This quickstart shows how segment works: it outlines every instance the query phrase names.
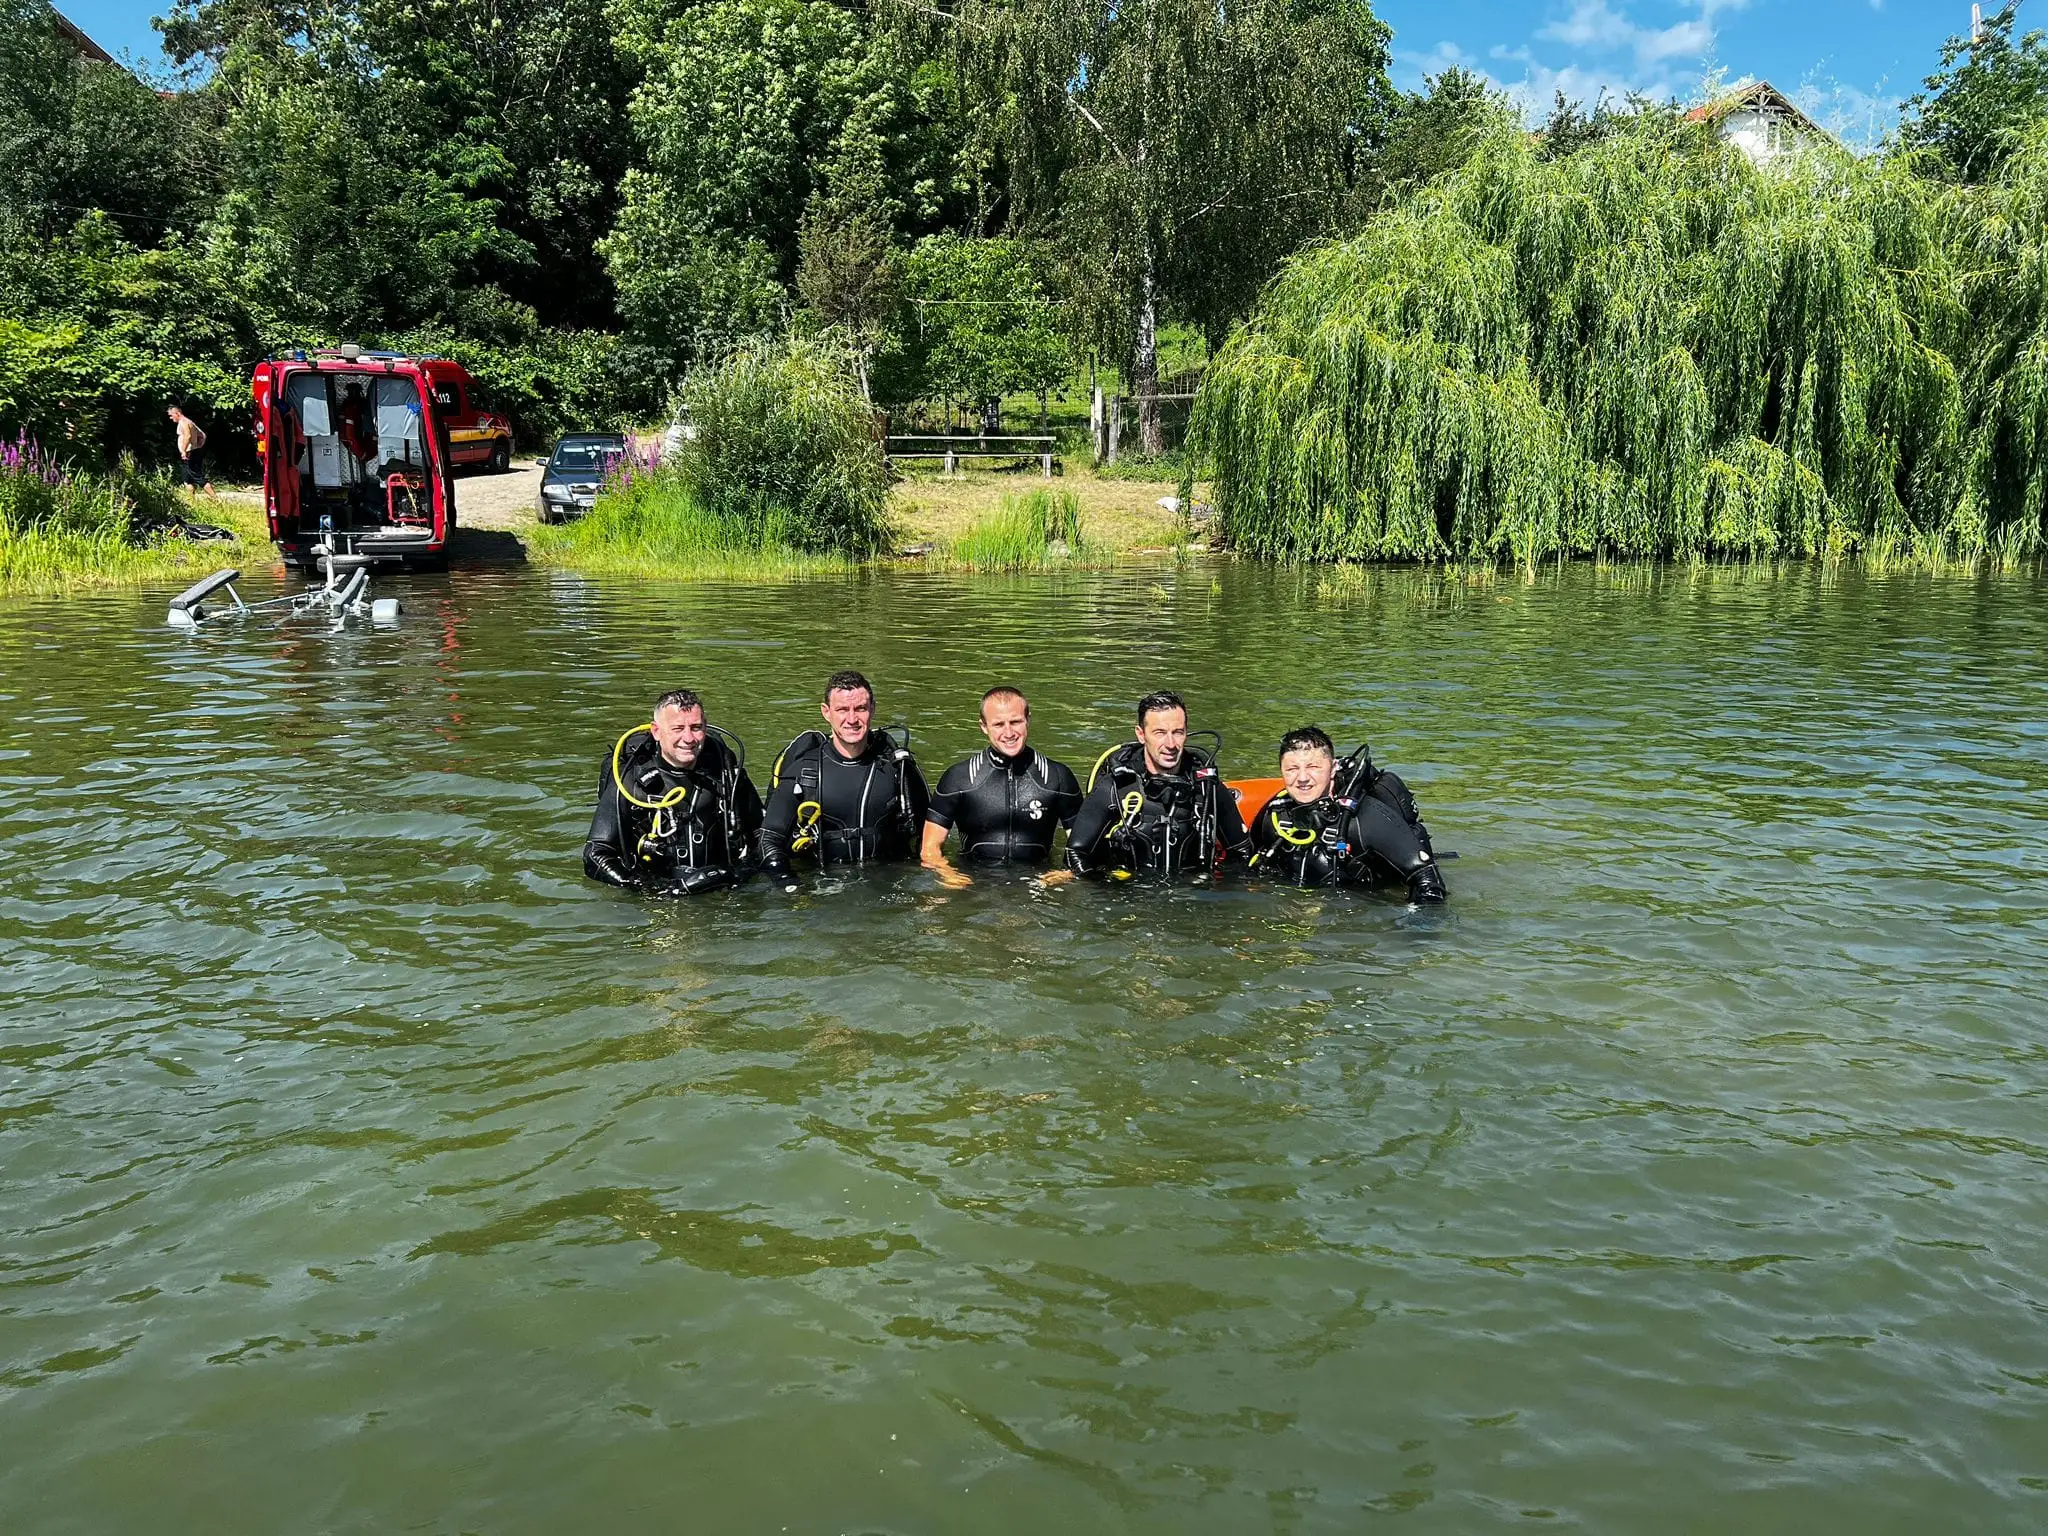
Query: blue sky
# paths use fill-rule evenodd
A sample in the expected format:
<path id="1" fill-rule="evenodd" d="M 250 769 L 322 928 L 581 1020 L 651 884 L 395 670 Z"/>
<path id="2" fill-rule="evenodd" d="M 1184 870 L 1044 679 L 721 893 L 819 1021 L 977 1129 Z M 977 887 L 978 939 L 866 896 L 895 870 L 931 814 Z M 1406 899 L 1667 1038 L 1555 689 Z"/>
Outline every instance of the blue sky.
<path id="1" fill-rule="evenodd" d="M 1407 89 L 1452 62 L 1486 73 L 1528 108 L 1546 109 L 1556 89 L 1583 101 L 1634 90 L 1659 98 L 1693 99 L 1712 70 L 1727 79 L 1766 78 L 1834 131 L 1859 140 L 1872 140 L 1896 122 L 1897 106 L 1935 69 L 1943 40 L 1970 28 L 1969 0 L 1538 0 L 1524 4 L 1502 0 L 1378 0 L 1374 8 L 1395 30 L 1396 80 Z M 2021 9 L 2021 26 L 2046 23 L 2027 12 L 2048 13 L 2048 6 L 2037 0 Z"/>
<path id="2" fill-rule="evenodd" d="M 1586 101 L 1635 89 L 1657 97 L 1693 98 L 1711 69 L 1725 71 L 1725 79 L 1768 78 L 1828 126 L 1855 139 L 1871 139 L 1895 122 L 1897 105 L 1934 67 L 1942 40 L 1969 28 L 1969 0 L 1532 0 L 1379 0 L 1375 9 L 1395 29 L 1396 79 L 1408 88 L 1453 62 L 1485 73 L 1527 106 L 1546 109 L 1556 88 Z M 165 6 L 122 0 L 60 0 L 59 8 L 109 50 L 154 65 L 162 62 L 148 18 Z M 2048 4 L 2035 0 L 2022 11 L 2022 25 L 2048 25 Z"/>

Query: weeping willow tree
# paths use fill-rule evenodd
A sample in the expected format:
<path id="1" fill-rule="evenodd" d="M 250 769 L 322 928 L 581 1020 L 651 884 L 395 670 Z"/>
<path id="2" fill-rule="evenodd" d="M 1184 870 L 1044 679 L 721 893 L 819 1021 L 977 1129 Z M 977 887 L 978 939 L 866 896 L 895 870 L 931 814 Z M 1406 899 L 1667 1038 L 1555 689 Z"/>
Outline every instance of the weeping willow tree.
<path id="1" fill-rule="evenodd" d="M 1705 132 L 1657 116 L 1567 157 L 1544 162 L 1520 133 L 1493 137 L 1463 169 L 1422 189 L 1350 239 L 1294 258 L 1213 366 L 1197 408 L 1196 445 L 1210 456 L 1224 536 L 1246 552 L 1301 559 L 1535 559 L 1567 553 L 1801 555 L 1846 551 L 2023 557 L 2041 546 L 2048 409 L 2048 142 L 2038 142 L 1987 189 L 1938 186 L 1902 158 L 1862 160 L 1820 152 L 1762 171 Z"/>

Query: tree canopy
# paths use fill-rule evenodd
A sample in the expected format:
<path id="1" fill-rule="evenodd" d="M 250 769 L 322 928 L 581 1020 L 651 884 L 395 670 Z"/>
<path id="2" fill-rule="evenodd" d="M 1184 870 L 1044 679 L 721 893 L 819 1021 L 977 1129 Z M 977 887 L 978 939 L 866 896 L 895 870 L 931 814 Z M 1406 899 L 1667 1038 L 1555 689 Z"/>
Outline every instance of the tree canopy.
<path id="1" fill-rule="evenodd" d="M 2033 126 L 2048 114 L 2048 33 L 2033 30 L 2014 41 L 2018 7 L 2016 0 L 1985 19 L 1976 37 L 1952 36 L 1942 49 L 1940 68 L 1926 79 L 1924 89 L 1906 102 L 1899 140 L 1908 149 L 1924 152 L 1957 181 L 1980 182 L 1990 179 L 2027 138 Z"/>
<path id="2" fill-rule="evenodd" d="M 898 0 L 904 34 L 950 54 L 983 160 L 1006 165 L 1013 227 L 1063 243 L 1086 281 L 1078 286 L 1084 332 L 1102 351 L 1130 359 L 1146 451 L 1159 451 L 1157 332 L 1162 309 L 1176 311 L 1219 338 L 1289 249 L 1338 227 L 1363 139 L 1387 112 L 1388 31 L 1362 0 L 1246 0 L 1226 7 L 1200 0 L 951 0 L 937 8 Z"/>
<path id="3" fill-rule="evenodd" d="M 1986 189 L 1953 188 L 1915 174 L 1911 161 L 1817 151 L 1762 169 L 1701 126 L 1647 113 L 1627 129 L 1553 161 L 1516 131 L 1492 134 L 1465 168 L 1406 197 L 1352 239 L 1296 257 L 1213 369 L 1200 405 L 1199 438 L 1214 455 L 1217 501 L 1227 536 L 1249 551 L 1316 558 L 1538 558 L 1563 553 L 1806 555 L 1853 549 L 2016 558 L 2041 549 L 2048 508 L 2048 129 L 2024 138 Z"/>
<path id="4" fill-rule="evenodd" d="M 169 396 L 208 408 L 216 447 L 235 454 L 249 362 L 270 348 L 354 340 L 460 356 L 511 408 L 523 439 L 647 414 L 764 337 L 796 337 L 872 404 L 966 406 L 993 421 L 1001 402 L 1099 363 L 1138 396 L 1141 450 L 1158 451 L 1161 327 L 1204 337 L 1211 363 L 1198 420 L 1232 529 L 1248 547 L 1322 555 L 1923 545 L 2011 553 L 2038 537 L 2043 227 L 2048 37 L 2019 29 L 2014 5 L 1948 46 L 1883 151 L 1754 169 L 1669 104 L 1556 101 L 1543 123 L 1525 121 L 1483 76 L 1455 67 L 1403 91 L 1388 79 L 1391 34 L 1365 0 L 882 0 L 177 0 L 158 24 L 182 77 L 151 82 L 81 56 L 43 0 L 0 4 L 0 434 L 27 430 L 82 457 L 156 446 Z"/>
<path id="5" fill-rule="evenodd" d="M 1072 371 L 1074 361 L 1052 300 L 1034 267 L 1028 247 L 1014 240 L 937 235 L 921 241 L 904 264 L 900 340 L 885 361 L 883 394 L 893 400 L 933 399 L 968 403 L 980 413 L 986 426 L 1001 396 L 1018 392 L 1041 392 L 1057 387 Z"/>

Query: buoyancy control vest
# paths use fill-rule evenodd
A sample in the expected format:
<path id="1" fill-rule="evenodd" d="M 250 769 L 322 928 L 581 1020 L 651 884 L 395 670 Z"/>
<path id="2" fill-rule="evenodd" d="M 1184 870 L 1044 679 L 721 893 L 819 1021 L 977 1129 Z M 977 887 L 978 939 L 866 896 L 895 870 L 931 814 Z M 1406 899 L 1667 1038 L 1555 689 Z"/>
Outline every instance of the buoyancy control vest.
<path id="1" fill-rule="evenodd" d="M 816 729 L 802 733 L 777 757 L 762 833 L 763 862 L 772 869 L 786 868 L 792 856 L 812 856 L 824 865 L 901 860 L 915 854 L 929 796 L 914 758 L 889 730 L 870 730 L 860 757 L 846 758 Z"/>
<path id="2" fill-rule="evenodd" d="M 1216 867 L 1219 844 L 1226 856 L 1237 856 L 1247 849 L 1243 822 L 1210 754 L 1188 746 L 1172 772 L 1156 773 L 1147 766 L 1143 744 L 1135 741 L 1109 751 L 1097 764 L 1083 808 L 1070 835 L 1070 865 L 1084 871 L 1118 870 L 1160 876 L 1191 872 L 1205 873 Z"/>
<path id="3" fill-rule="evenodd" d="M 1283 792 L 1269 799 L 1252 818 L 1253 869 L 1293 884 L 1307 887 L 1331 884 L 1372 885 L 1394 880 L 1406 883 L 1412 900 L 1441 901 L 1448 895 L 1416 803 L 1399 775 L 1377 769 L 1367 760 L 1340 764 L 1332 786 L 1348 789 L 1304 805 Z"/>
<path id="4" fill-rule="evenodd" d="M 701 889 L 710 872 L 734 873 L 746 865 L 761 817 L 760 798 L 746 775 L 741 751 L 713 727 L 691 769 L 668 764 L 647 726 L 623 734 L 601 772 L 598 802 L 585 848 L 585 873 L 611 884 Z"/>

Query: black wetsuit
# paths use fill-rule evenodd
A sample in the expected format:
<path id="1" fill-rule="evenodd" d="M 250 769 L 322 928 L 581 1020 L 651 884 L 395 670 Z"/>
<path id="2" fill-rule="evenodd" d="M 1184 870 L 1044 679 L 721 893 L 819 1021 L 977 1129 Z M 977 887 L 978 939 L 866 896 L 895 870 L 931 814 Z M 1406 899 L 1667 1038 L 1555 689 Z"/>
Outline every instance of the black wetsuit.
<path id="1" fill-rule="evenodd" d="M 1327 794 L 1315 802 L 1301 805 L 1284 792 L 1273 797 L 1254 815 L 1250 829 L 1256 870 L 1302 887 L 1335 884 L 1374 885 L 1394 880 L 1406 883 L 1412 901 L 1446 900 L 1446 887 L 1414 799 L 1398 775 L 1368 766 L 1354 786 L 1360 791 L 1355 799 Z"/>
<path id="2" fill-rule="evenodd" d="M 1006 757 L 991 745 L 975 756 L 949 767 L 941 778 L 926 813 L 928 821 L 944 829 L 959 829 L 964 858 L 985 862 L 1043 863 L 1049 858 L 1057 826 L 1071 826 L 1084 797 L 1070 768 L 1026 746 L 1016 757 Z"/>
<path id="3" fill-rule="evenodd" d="M 1118 868 L 1144 874 L 1208 873 L 1217 865 L 1219 845 L 1223 860 L 1243 859 L 1251 848 L 1236 804 L 1208 755 L 1189 748 L 1174 771 L 1158 775 L 1147 770 L 1142 743 L 1133 741 L 1100 765 L 1069 834 L 1068 863 L 1076 871 L 1095 874 Z"/>
<path id="4" fill-rule="evenodd" d="M 584 870 L 589 877 L 615 886 L 692 891 L 730 884 L 746 868 L 763 814 L 758 792 L 724 741 L 714 736 L 705 739 L 695 766 L 685 771 L 666 762 L 650 733 L 643 730 L 630 737 L 615 759 L 608 757 L 601 768 L 598 799 L 584 851 Z M 631 803 L 620 794 L 620 779 L 637 800 L 659 802 L 678 788 L 687 788 L 688 795 L 671 808 L 656 810 Z"/>
<path id="5" fill-rule="evenodd" d="M 871 730 L 859 757 L 847 759 L 819 732 L 807 731 L 785 750 L 765 811 L 762 834 L 763 866 L 773 874 L 787 874 L 793 855 L 812 855 L 823 865 L 892 861 L 916 856 L 929 795 L 915 759 L 883 730 Z M 820 807 L 814 824 L 799 809 L 808 803 Z"/>

